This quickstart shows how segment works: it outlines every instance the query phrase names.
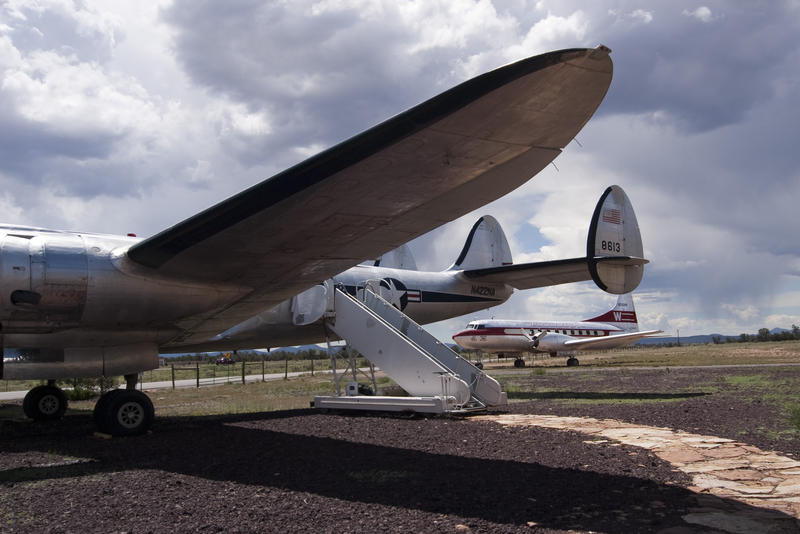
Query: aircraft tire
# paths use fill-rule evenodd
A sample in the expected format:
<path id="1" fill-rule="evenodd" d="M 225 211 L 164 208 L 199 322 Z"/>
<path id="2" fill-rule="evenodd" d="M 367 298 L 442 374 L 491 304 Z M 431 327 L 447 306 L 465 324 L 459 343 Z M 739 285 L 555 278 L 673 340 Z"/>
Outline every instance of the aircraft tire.
<path id="1" fill-rule="evenodd" d="M 106 405 L 109 399 L 116 395 L 117 389 L 115 389 L 107 392 L 99 398 L 95 405 L 93 413 L 93 418 L 96 425 L 100 430 L 105 432 L 104 428 L 106 425 L 104 421 L 105 415 L 107 410 Z"/>
<path id="2" fill-rule="evenodd" d="M 118 437 L 139 435 L 148 431 L 152 425 L 154 418 L 154 407 L 148 396 L 137 390 L 118 389 L 105 394 L 98 402 L 95 407 L 94 418 L 98 427 L 102 432 Z"/>
<path id="3" fill-rule="evenodd" d="M 483 365 L 482 362 L 478 362 L 474 364 L 476 368 L 480 369 L 481 370 L 483 369 Z"/>
<path id="4" fill-rule="evenodd" d="M 579 361 L 577 358 L 571 357 L 567 359 L 567 366 L 575 366 L 579 365 Z"/>
<path id="5" fill-rule="evenodd" d="M 524 359 L 518 358 L 514 360 L 514 367 L 517 368 L 522 368 L 526 366 Z"/>
<path id="6" fill-rule="evenodd" d="M 36 386 L 28 392 L 24 398 L 23 403 L 23 409 L 26 416 L 36 421 L 53 420 L 60 419 L 64 414 L 67 408 L 68 402 L 65 394 L 60 388 L 53 386 Z"/>

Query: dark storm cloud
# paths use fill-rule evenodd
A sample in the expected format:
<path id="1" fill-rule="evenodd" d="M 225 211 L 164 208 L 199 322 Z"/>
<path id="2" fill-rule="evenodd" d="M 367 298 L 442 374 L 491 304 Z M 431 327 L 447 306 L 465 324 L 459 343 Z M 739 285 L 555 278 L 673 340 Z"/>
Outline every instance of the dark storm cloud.
<path id="1" fill-rule="evenodd" d="M 418 37 L 409 27 L 390 20 L 365 20 L 356 8 L 312 13 L 311 5 L 253 2 L 239 2 L 234 5 L 178 0 L 163 16 L 175 29 L 175 54 L 193 80 L 213 92 L 246 104 L 251 111 L 267 111 L 273 135 L 258 141 L 260 158 L 269 156 L 268 150 L 317 144 L 325 147 L 342 140 L 419 102 L 435 93 L 431 88 L 449 71 L 444 62 L 429 54 L 423 60 L 405 52 Z"/>
<path id="2" fill-rule="evenodd" d="M 79 137 L 62 132 L 49 131 L 41 125 L 19 118 L 6 117 L 0 117 L 0 172 L 37 182 L 41 177 L 41 173 L 37 171 L 41 166 L 43 161 L 100 159 L 108 157 L 114 145 L 119 139 L 110 135 L 100 134 Z"/>
<path id="3" fill-rule="evenodd" d="M 796 38 L 799 29 L 797 9 L 784 2 L 741 3 L 721 2 L 704 2 L 711 14 L 707 21 L 691 15 L 697 5 L 679 2 L 660 2 L 643 6 L 653 17 L 653 22 L 634 24 L 629 11 L 620 10 L 594 22 L 597 37 L 613 47 L 615 64 L 615 81 L 600 113 L 637 113 L 662 112 L 679 128 L 688 132 L 703 132 L 741 121 L 756 105 L 772 97 L 776 89 L 773 82 L 795 71 Z"/>

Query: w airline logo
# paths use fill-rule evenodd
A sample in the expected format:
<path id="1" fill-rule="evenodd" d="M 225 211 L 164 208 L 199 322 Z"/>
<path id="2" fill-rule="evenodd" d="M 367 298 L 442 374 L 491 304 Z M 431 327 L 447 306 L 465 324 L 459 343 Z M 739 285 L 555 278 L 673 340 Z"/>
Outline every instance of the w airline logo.
<path id="1" fill-rule="evenodd" d="M 587 322 L 625 323 L 637 323 L 636 312 L 612 310 L 602 315 L 589 320 Z"/>
<path id="2" fill-rule="evenodd" d="M 636 323 L 637 321 L 635 312 L 613 311 L 612 313 L 614 318 L 614 322 L 631 322 Z"/>

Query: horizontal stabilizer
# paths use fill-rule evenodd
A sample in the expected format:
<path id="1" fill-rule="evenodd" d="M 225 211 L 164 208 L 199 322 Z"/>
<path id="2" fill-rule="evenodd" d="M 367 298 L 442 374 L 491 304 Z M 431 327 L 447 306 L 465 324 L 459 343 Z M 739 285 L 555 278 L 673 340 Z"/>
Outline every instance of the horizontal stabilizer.
<path id="1" fill-rule="evenodd" d="M 587 258 L 574 258 L 572 259 L 527 263 L 489 268 L 465 270 L 463 274 L 468 278 L 488 283 L 505 283 L 517 289 L 529 289 L 586 280 L 591 280 Z"/>
<path id="2" fill-rule="evenodd" d="M 600 257 L 593 258 L 591 262 L 586 258 L 577 258 L 520 264 L 491 268 L 465 270 L 463 274 L 468 278 L 488 283 L 505 283 L 519 290 L 536 288 L 582 281 L 591 280 L 590 263 L 623 267 L 648 263 L 646 259 L 627 257 Z"/>

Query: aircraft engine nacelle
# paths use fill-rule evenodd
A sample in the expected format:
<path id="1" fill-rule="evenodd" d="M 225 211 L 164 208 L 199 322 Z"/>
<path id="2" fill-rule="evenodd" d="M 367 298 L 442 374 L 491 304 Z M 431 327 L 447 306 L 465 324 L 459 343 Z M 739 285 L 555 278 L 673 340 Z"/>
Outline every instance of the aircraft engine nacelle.
<path id="1" fill-rule="evenodd" d="M 155 343 L 132 343 L 122 345 L 86 347 L 46 348 L 32 348 L 6 349 L 4 356 L 9 359 L 4 362 L 1 375 L 3 379 L 13 380 L 58 379 L 125 375 L 159 367 L 158 348 Z"/>
<path id="2" fill-rule="evenodd" d="M 546 333 L 538 338 L 538 345 L 536 350 L 540 352 L 556 353 L 565 351 L 566 349 L 565 340 L 573 339 L 566 335 L 555 333 Z"/>
<path id="3" fill-rule="evenodd" d="M 5 236 L 0 247 L 0 320 L 26 323 L 46 321 L 52 324 L 69 325 L 79 321 L 86 303 L 88 284 L 88 264 L 86 251 L 82 239 L 78 236 L 66 234 L 62 235 L 57 234 L 52 236 L 37 236 L 28 238 L 11 235 Z"/>
<path id="4" fill-rule="evenodd" d="M 213 309 L 235 300 L 252 289 L 233 285 L 213 284 L 165 278 L 152 270 L 132 262 L 124 252 L 132 244 L 130 239 L 112 237 L 36 231 L 22 230 L 0 237 L 0 320 L 4 334 L 25 333 L 45 333 L 78 326 L 92 328 L 147 327 L 172 328 L 172 323 L 193 314 Z"/>

